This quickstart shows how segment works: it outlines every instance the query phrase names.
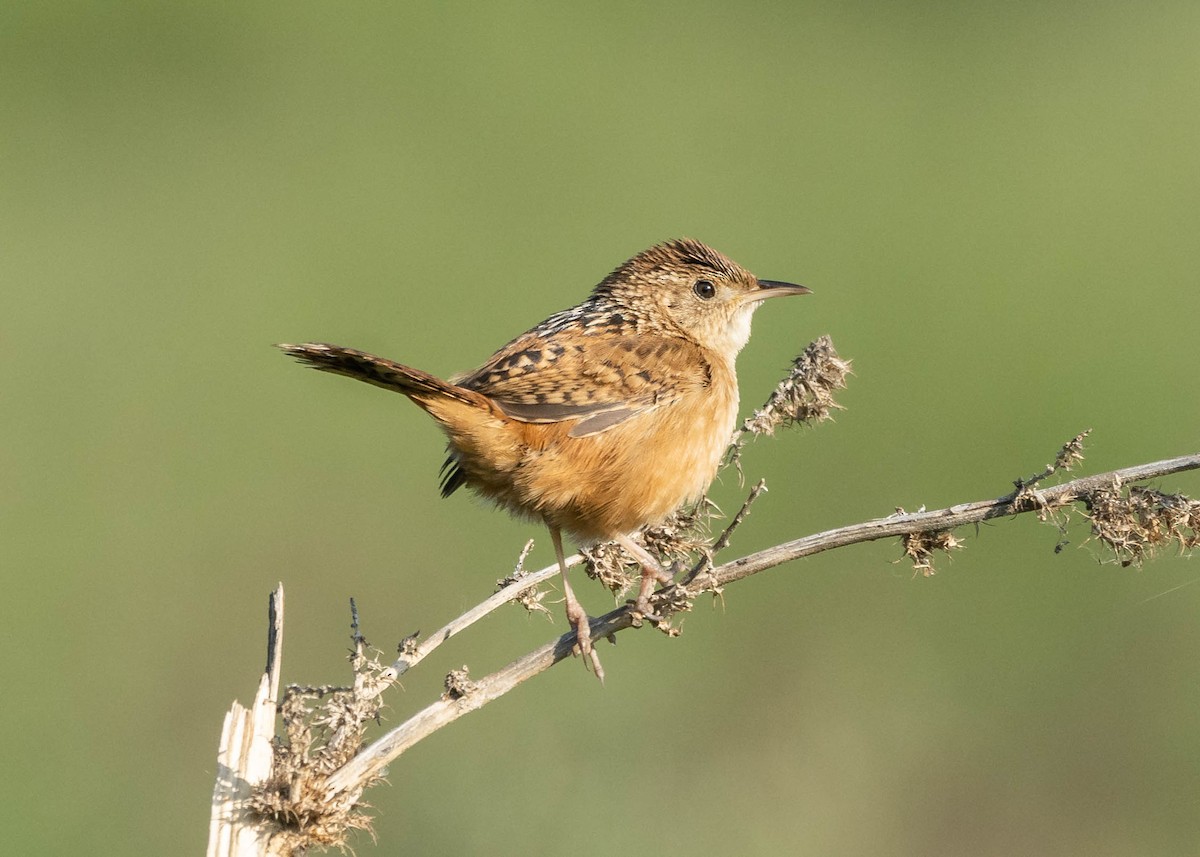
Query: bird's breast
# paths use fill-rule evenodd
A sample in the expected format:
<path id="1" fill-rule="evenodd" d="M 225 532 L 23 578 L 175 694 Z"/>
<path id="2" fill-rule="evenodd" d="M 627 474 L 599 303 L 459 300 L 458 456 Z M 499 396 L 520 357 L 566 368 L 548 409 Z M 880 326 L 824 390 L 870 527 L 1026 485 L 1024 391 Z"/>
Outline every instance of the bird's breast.
<path id="1" fill-rule="evenodd" d="M 585 542 L 612 538 L 660 521 L 685 502 L 699 498 L 707 491 L 728 445 L 737 415 L 738 393 L 733 367 L 715 366 L 709 383 L 592 436 L 573 438 L 561 429 L 551 435 L 538 433 L 548 427 L 532 427 L 536 437 L 513 482 L 520 498 L 518 505 L 523 511 L 540 515 Z"/>

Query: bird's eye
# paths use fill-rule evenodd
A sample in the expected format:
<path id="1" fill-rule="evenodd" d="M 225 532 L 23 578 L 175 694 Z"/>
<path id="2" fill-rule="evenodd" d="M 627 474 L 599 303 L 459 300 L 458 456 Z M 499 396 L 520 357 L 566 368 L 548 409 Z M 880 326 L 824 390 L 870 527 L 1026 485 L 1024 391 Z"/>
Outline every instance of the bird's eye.
<path id="1" fill-rule="evenodd" d="M 713 284 L 706 280 L 698 280 L 693 287 L 693 291 L 701 300 L 710 300 L 715 296 L 716 290 Z"/>

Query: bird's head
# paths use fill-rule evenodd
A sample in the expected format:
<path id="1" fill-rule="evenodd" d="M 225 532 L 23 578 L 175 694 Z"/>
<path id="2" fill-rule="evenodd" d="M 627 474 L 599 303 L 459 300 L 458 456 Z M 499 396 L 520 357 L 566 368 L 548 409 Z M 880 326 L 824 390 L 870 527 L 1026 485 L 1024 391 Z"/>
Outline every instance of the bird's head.
<path id="1" fill-rule="evenodd" d="M 760 279 L 721 253 L 694 239 L 683 238 L 662 243 L 640 253 L 621 265 L 596 287 L 595 294 L 629 311 L 646 329 L 656 329 L 684 336 L 704 347 L 733 359 L 749 339 L 752 313 L 766 299 L 780 296 L 809 294 L 812 290 L 800 285 Z"/>

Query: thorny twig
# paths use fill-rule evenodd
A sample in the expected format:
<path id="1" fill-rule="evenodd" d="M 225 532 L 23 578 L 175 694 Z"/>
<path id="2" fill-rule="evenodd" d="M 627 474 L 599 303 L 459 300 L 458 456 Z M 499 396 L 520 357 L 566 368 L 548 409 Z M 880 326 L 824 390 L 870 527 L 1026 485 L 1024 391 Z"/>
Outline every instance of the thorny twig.
<path id="1" fill-rule="evenodd" d="M 728 547 L 733 533 L 744 521 L 748 516 L 752 505 L 759 496 L 767 491 L 765 479 L 760 479 L 758 483 L 752 488 L 742 506 L 711 547 L 705 550 L 701 559 L 683 579 L 681 585 L 688 588 L 692 583 L 700 581 L 701 588 L 713 591 L 702 576 L 713 567 L 714 558 L 716 554 Z"/>

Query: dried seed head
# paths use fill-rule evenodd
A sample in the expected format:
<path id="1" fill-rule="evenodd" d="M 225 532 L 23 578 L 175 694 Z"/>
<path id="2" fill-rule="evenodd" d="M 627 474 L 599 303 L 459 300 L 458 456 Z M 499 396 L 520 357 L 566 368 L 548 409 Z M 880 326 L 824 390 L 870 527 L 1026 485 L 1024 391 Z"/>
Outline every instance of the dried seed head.
<path id="1" fill-rule="evenodd" d="M 933 557 L 936 551 L 948 553 L 953 550 L 961 548 L 963 543 L 949 530 L 940 531 L 909 533 L 901 537 L 905 555 L 912 560 L 915 571 L 926 577 L 934 576 Z"/>
<path id="2" fill-rule="evenodd" d="M 645 528 L 639 533 L 638 540 L 653 554 L 669 565 L 678 562 L 686 562 L 705 550 L 711 543 L 711 520 L 723 516 L 720 509 L 706 497 L 702 497 L 699 501 L 680 507 L 660 524 Z"/>
<path id="3" fill-rule="evenodd" d="M 377 720 L 381 705 L 380 690 L 385 670 L 376 651 L 368 653 L 366 640 L 358 631 L 358 614 L 352 603 L 352 638 L 354 645 L 349 658 L 355 679 L 351 687 L 289 685 L 278 708 L 285 732 L 274 739 L 272 770 L 268 779 L 253 789 L 248 800 L 250 811 L 272 822 L 278 830 L 274 835 L 288 846 L 279 853 L 303 853 L 315 847 L 337 847 L 345 851 L 350 830 L 371 830 L 370 818 L 363 810 L 368 806 L 350 795 L 329 796 L 325 787 L 328 776 L 359 754 L 368 722 Z M 364 789 L 378 780 L 378 776 L 364 784 Z"/>
<path id="4" fill-rule="evenodd" d="M 788 427 L 797 423 L 817 423 L 831 418 L 831 411 L 843 407 L 834 400 L 834 391 L 845 388 L 847 375 L 851 374 L 851 363 L 838 355 L 829 336 L 822 336 L 808 346 L 803 353 L 794 360 L 790 372 L 779 384 L 763 406 L 744 422 L 739 434 L 772 435 L 778 427 Z"/>
<path id="5" fill-rule="evenodd" d="M 1146 487 L 1134 486 L 1124 493 L 1118 483 L 1090 492 L 1081 498 L 1087 506 L 1092 526 L 1092 536 L 1110 548 L 1122 565 L 1140 564 L 1158 548 L 1175 542 L 1182 551 L 1200 546 L 1200 501 L 1193 500 L 1182 494 L 1167 494 Z"/>
<path id="6" fill-rule="evenodd" d="M 407 636 L 401 641 L 397 648 L 397 651 L 401 658 L 409 659 L 416 655 L 418 651 L 418 644 L 417 642 L 420 632 L 419 630 Z"/>
<path id="7" fill-rule="evenodd" d="M 540 612 L 550 618 L 551 612 L 543 602 L 549 592 L 541 589 L 535 584 L 521 590 L 512 598 L 512 602 L 524 607 L 528 612 Z M 529 576 L 523 565 L 534 545 L 534 540 L 530 539 L 520 553 L 512 573 L 504 578 L 497 580 L 496 591 L 503 589 Z"/>
<path id="8" fill-rule="evenodd" d="M 683 505 L 661 523 L 643 529 L 632 536 L 633 540 L 645 547 L 665 565 L 686 564 L 705 552 L 711 543 L 710 521 L 721 514 L 719 508 L 705 497 L 695 503 Z M 615 543 L 597 543 L 581 551 L 588 576 L 598 580 L 618 597 L 624 596 L 640 576 L 640 565 Z"/>
<path id="9" fill-rule="evenodd" d="M 1083 442 L 1093 430 L 1087 429 L 1065 444 L 1060 450 L 1053 466 L 1049 468 L 1052 472 L 1059 470 L 1071 470 L 1073 464 L 1083 461 Z"/>
<path id="10" fill-rule="evenodd" d="M 249 800 L 250 811 L 272 821 L 280 830 L 278 834 L 290 843 L 289 853 L 301 853 L 313 847 L 336 847 L 345 849 L 349 831 L 371 829 L 371 818 L 363 811 L 366 805 L 348 798 L 330 798 L 325 789 L 326 778 L 356 755 L 361 747 L 367 723 L 376 719 L 381 705 L 378 693 L 368 697 L 354 688 L 289 686 L 279 707 L 285 734 L 275 739 L 271 776 L 252 791 Z M 374 673 L 383 669 L 376 661 L 370 668 Z"/>
<path id="11" fill-rule="evenodd" d="M 625 595 L 633 586 L 636 573 L 636 566 L 614 542 L 604 542 L 580 550 L 585 562 L 585 571 L 588 576 L 599 581 L 619 598 Z"/>
<path id="12" fill-rule="evenodd" d="M 1053 464 L 1048 465 L 1039 473 L 1027 478 L 1016 479 L 1013 483 L 1017 490 L 1013 496 L 1014 503 L 1021 507 L 1041 508 L 1044 501 L 1035 489 L 1038 484 L 1061 469 L 1070 470 L 1074 464 L 1083 461 L 1083 442 L 1093 430 L 1087 429 L 1074 437 L 1061 447 Z"/>
<path id="13" fill-rule="evenodd" d="M 461 669 L 450 671 L 445 678 L 442 698 L 446 700 L 457 700 L 477 691 L 478 685 L 470 679 L 468 667 L 464 665 Z"/>

